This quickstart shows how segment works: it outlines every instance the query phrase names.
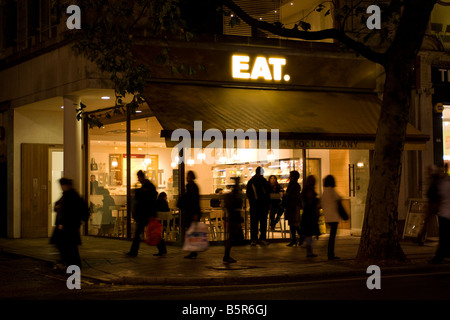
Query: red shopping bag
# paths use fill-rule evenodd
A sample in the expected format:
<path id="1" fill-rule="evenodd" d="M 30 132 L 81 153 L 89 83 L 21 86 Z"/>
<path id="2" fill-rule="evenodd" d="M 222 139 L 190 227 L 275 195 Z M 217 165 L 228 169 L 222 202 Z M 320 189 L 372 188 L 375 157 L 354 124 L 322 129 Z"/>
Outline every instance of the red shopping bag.
<path id="1" fill-rule="evenodd" d="M 149 223 L 148 223 L 145 235 L 145 241 L 147 245 L 158 245 L 161 240 L 161 236 L 162 228 L 161 224 L 157 218 L 152 217 L 150 218 L 149 219 Z"/>

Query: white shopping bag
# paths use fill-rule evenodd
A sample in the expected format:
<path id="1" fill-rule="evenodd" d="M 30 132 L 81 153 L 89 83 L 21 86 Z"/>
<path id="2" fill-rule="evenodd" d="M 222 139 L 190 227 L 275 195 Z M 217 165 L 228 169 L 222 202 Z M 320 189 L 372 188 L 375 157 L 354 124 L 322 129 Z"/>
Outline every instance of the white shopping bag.
<path id="1" fill-rule="evenodd" d="M 208 228 L 204 223 L 200 222 L 192 222 L 189 228 L 186 233 L 183 248 L 184 251 L 194 252 L 198 252 L 207 250 L 209 246 L 208 235 Z"/>

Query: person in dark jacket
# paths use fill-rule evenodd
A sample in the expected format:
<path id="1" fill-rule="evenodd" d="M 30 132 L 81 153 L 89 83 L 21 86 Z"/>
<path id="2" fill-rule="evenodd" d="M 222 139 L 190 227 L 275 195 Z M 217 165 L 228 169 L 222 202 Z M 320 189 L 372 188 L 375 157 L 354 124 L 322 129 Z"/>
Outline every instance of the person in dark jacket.
<path id="1" fill-rule="evenodd" d="M 141 239 L 141 235 L 148 224 L 150 217 L 157 217 L 156 205 L 157 193 L 155 186 L 145 177 L 144 171 L 140 170 L 137 174 L 138 179 L 141 184 L 141 188 L 137 189 L 135 195 L 135 206 L 133 212 L 133 217 L 136 223 L 135 233 L 130 250 L 127 254 L 128 255 L 136 257 L 140 246 Z M 165 255 L 167 252 L 164 240 L 161 238 L 161 242 L 157 245 L 158 251 L 157 256 Z"/>
<path id="2" fill-rule="evenodd" d="M 200 202 L 199 188 L 195 182 L 196 177 L 194 171 L 188 171 L 186 178 L 187 181 L 185 194 L 181 196 L 179 200 L 177 205 L 180 209 L 181 213 L 182 239 L 184 239 L 185 233 L 190 226 L 192 222 L 199 222 L 201 217 Z M 184 258 L 191 259 L 195 259 L 197 256 L 197 252 L 192 252 Z"/>
<path id="3" fill-rule="evenodd" d="M 313 253 L 312 244 L 312 237 L 314 236 L 318 237 L 320 234 L 318 221 L 319 219 L 320 201 L 315 190 L 315 186 L 316 180 L 314 176 L 310 175 L 306 179 L 302 193 L 303 211 L 301 219 L 300 229 L 302 234 L 305 238 L 307 253 L 307 257 L 316 257 L 317 255 Z"/>
<path id="4" fill-rule="evenodd" d="M 291 171 L 289 178 L 289 183 L 285 194 L 283 200 L 283 204 L 285 207 L 285 219 L 288 220 L 288 224 L 290 228 L 291 236 L 291 242 L 286 246 L 293 246 L 297 245 L 297 240 L 296 235 L 299 234 L 299 245 L 302 245 L 303 241 L 302 236 L 300 232 L 300 210 L 302 206 L 301 193 L 301 188 L 298 182 L 299 176 L 299 171 Z"/>
<path id="5" fill-rule="evenodd" d="M 112 213 L 111 206 L 115 206 L 115 202 L 113 198 L 111 196 L 109 191 L 105 189 L 102 191 L 103 197 L 103 210 L 102 214 L 101 227 L 99 231 L 99 235 L 103 235 L 111 233 L 112 228 L 114 227 Z"/>
<path id="6" fill-rule="evenodd" d="M 270 244 L 266 240 L 268 211 L 270 203 L 270 186 L 268 181 L 263 176 L 263 167 L 257 167 L 255 174 L 248 182 L 246 189 L 246 194 L 249 200 L 250 206 L 250 221 L 251 241 L 251 245 L 254 246 L 258 243 L 262 245 L 266 245 Z M 258 238 L 258 224 L 260 233 Z"/>
<path id="7" fill-rule="evenodd" d="M 81 245 L 80 227 L 83 219 L 82 212 L 88 208 L 83 205 L 83 200 L 73 187 L 72 180 L 65 178 L 61 178 L 59 181 L 63 194 L 61 198 L 55 203 L 56 218 L 55 223 L 55 229 L 50 242 L 56 245 L 60 252 L 63 263 L 68 266 L 73 265 L 78 265 L 81 269 L 81 259 L 79 254 L 78 245 Z"/>
<path id="8" fill-rule="evenodd" d="M 237 244 L 243 240 L 242 221 L 241 211 L 243 203 L 243 200 L 241 194 L 239 182 L 240 181 L 239 176 L 235 178 L 235 183 L 231 192 L 226 195 L 224 201 L 225 201 L 224 205 L 227 211 L 226 223 L 227 225 L 228 237 L 225 243 L 225 251 L 223 259 L 223 263 L 233 263 L 237 261 L 231 257 L 230 254 L 232 246 Z"/>
<path id="9" fill-rule="evenodd" d="M 157 211 L 160 212 L 169 212 L 170 210 L 169 205 L 167 199 L 167 194 L 164 192 L 160 192 L 157 199 Z"/>
<path id="10" fill-rule="evenodd" d="M 278 222 L 279 222 L 284 210 L 281 206 L 281 194 L 284 190 L 279 184 L 275 175 L 271 175 L 269 178 L 270 188 L 270 207 L 269 211 L 270 227 L 273 231 L 275 227 Z"/>

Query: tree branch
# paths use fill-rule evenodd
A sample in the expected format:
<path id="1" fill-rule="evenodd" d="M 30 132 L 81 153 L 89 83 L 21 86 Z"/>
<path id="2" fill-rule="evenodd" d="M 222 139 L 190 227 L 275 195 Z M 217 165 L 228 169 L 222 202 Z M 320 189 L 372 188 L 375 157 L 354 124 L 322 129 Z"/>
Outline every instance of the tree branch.
<path id="1" fill-rule="evenodd" d="M 358 41 L 354 40 L 346 35 L 344 31 L 335 29 L 335 28 L 316 31 L 302 31 L 295 27 L 291 29 L 284 28 L 280 23 L 274 23 L 274 24 L 255 19 L 249 15 L 231 0 L 223 0 L 224 5 L 232 11 L 241 19 L 251 26 L 270 32 L 273 34 L 289 38 L 296 38 L 306 40 L 315 40 L 334 39 L 341 42 L 351 49 L 368 59 L 381 65 L 385 66 L 385 62 L 386 58 L 385 54 L 376 52 L 369 48 L 369 47 Z"/>

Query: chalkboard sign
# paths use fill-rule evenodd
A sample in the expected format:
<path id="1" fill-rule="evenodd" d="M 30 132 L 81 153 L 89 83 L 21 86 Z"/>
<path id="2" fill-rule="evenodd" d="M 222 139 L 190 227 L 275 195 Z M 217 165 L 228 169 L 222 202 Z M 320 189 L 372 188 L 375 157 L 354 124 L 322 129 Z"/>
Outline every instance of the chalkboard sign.
<path id="1" fill-rule="evenodd" d="M 423 230 L 426 216 L 428 203 L 427 199 L 410 199 L 409 201 L 408 210 L 403 233 L 403 238 L 410 237 L 417 238 L 420 233 Z"/>

